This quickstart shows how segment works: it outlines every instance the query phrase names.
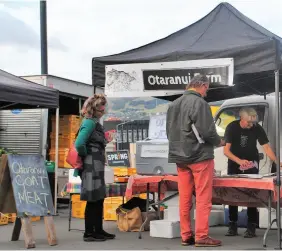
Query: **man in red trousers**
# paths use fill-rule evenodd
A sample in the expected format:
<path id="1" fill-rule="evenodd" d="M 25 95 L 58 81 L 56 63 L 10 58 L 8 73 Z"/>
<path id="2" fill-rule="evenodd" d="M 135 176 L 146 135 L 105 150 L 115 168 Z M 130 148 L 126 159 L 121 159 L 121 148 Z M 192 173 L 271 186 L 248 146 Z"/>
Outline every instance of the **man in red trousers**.
<path id="1" fill-rule="evenodd" d="M 169 142 L 169 163 L 176 163 L 178 172 L 178 181 L 180 213 L 180 225 L 181 229 L 182 245 L 195 245 L 197 247 L 215 247 L 221 245 L 221 241 L 212 238 L 208 236 L 209 228 L 209 217 L 212 205 L 212 187 L 214 171 L 214 147 L 222 145 L 224 143 L 217 134 L 210 107 L 207 102 L 202 98 L 206 96 L 209 86 L 209 81 L 207 77 L 200 75 L 196 75 L 187 86 L 185 93 L 179 98 L 172 102 L 168 109 L 167 116 L 167 134 Z M 196 215 L 195 238 L 191 227 L 190 212 L 192 208 L 192 195 L 195 188 L 196 195 Z"/>

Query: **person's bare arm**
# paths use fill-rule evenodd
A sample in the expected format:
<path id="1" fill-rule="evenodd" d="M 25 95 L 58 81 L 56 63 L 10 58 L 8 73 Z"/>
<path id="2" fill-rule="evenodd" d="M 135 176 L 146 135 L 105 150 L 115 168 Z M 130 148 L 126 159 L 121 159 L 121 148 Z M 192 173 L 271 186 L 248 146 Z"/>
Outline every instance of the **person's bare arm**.
<path id="1" fill-rule="evenodd" d="M 263 148 L 266 154 L 273 162 L 277 164 L 277 159 L 275 154 L 271 148 L 268 138 L 265 131 L 261 125 L 257 125 L 257 126 L 258 140 L 260 144 Z M 280 165 L 281 167 L 281 162 Z"/>
<path id="2" fill-rule="evenodd" d="M 271 147 L 268 143 L 263 145 L 262 146 L 266 154 L 271 160 L 277 164 L 277 160 L 276 156 L 271 148 Z M 280 163 L 280 166 L 282 166 L 282 163 Z"/>
<path id="3" fill-rule="evenodd" d="M 242 166 L 250 164 L 248 163 L 250 162 L 246 160 L 242 160 L 236 156 L 230 151 L 231 143 L 226 143 L 226 145 L 224 147 L 224 155 L 229 159 L 233 161 L 239 165 Z"/>

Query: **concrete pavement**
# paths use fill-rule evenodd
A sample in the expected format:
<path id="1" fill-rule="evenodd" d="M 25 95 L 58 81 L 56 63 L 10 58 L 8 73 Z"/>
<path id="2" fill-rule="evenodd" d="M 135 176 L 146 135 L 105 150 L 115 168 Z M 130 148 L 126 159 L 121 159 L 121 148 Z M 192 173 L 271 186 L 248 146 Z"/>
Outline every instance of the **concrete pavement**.
<path id="1" fill-rule="evenodd" d="M 104 227 L 106 231 L 117 235 L 117 239 L 106 241 L 107 242 L 87 243 L 83 242 L 82 238 L 83 232 L 81 231 L 74 231 L 68 232 L 68 215 L 66 210 L 59 211 L 59 216 L 54 217 L 56 228 L 57 236 L 59 244 L 53 247 L 48 246 L 46 236 L 44 221 L 36 222 L 33 223 L 33 231 L 36 243 L 36 249 L 55 250 L 138 250 L 178 250 L 197 249 L 194 247 L 182 247 L 180 244 L 180 239 L 173 239 L 151 238 L 148 232 L 143 233 L 143 239 L 139 240 L 136 233 L 123 233 L 118 230 L 115 222 L 105 222 Z M 219 239 L 223 241 L 223 246 L 215 249 L 234 250 L 255 250 L 262 249 L 262 241 L 264 230 L 258 228 L 258 237 L 253 239 L 244 239 L 242 235 L 245 229 L 240 229 L 239 232 L 242 236 L 234 237 L 225 237 L 226 227 L 211 227 L 210 232 L 211 236 Z M 20 240 L 16 242 L 10 242 L 13 228 L 13 223 L 6 226 L 0 226 L 0 250 L 15 250 L 24 249 L 23 235 L 21 232 Z M 277 232 L 273 229 L 269 234 L 267 249 L 273 249 L 277 247 Z M 79 219 L 73 219 L 73 228 L 84 230 L 84 221 Z"/>

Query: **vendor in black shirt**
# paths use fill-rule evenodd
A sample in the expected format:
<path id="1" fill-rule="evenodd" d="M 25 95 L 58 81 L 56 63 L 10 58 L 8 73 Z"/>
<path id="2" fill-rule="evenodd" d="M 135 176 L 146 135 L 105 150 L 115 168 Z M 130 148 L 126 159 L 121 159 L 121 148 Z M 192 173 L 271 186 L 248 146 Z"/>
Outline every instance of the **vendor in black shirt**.
<path id="1" fill-rule="evenodd" d="M 259 153 L 257 147 L 257 140 L 263 148 L 266 154 L 273 162 L 276 162 L 276 157 L 269 144 L 268 138 L 262 126 L 257 123 L 257 112 L 252 108 L 244 108 L 240 110 L 240 120 L 232 121 L 227 127 L 225 133 L 225 138 L 226 144 L 224 148 L 224 153 L 228 158 L 228 175 L 237 174 L 259 174 Z M 257 219 L 257 208 L 247 208 L 248 224 L 244 237 L 247 238 L 251 238 L 256 236 L 255 232 Z M 229 206 L 229 229 L 226 236 L 234 236 L 238 235 L 237 227 L 238 213 L 238 206 Z"/>

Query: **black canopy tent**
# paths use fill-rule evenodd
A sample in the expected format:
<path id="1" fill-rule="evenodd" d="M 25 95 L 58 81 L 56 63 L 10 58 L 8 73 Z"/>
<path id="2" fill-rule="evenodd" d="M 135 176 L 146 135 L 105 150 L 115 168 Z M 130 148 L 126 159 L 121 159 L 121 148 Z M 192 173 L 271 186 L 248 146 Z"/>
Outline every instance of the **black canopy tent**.
<path id="1" fill-rule="evenodd" d="M 277 54 L 276 42 L 278 42 L 278 47 L 282 49 L 282 39 L 259 25 L 244 15 L 228 3 L 221 3 L 207 15 L 195 23 L 162 39 L 132 50 L 124 52 L 119 54 L 95 58 L 92 59 L 92 77 L 94 86 L 104 87 L 105 81 L 105 65 L 120 64 L 162 62 L 192 60 L 222 58 L 234 58 L 234 72 L 235 76 L 234 81 L 235 87 L 225 87 L 221 89 L 210 90 L 207 101 L 213 101 L 251 94 L 255 92 L 260 94 L 270 92 L 274 90 L 274 78 L 273 69 L 276 69 L 277 55 L 281 60 L 281 53 Z M 160 98 L 173 99 L 173 97 L 162 97 Z"/>
<path id="2" fill-rule="evenodd" d="M 279 76 L 280 64 L 282 57 L 282 39 L 264 28 L 244 15 L 228 3 L 221 3 L 207 15 L 195 23 L 162 39 L 132 50 L 127 51 L 119 54 L 94 58 L 92 60 L 92 78 L 94 86 L 104 87 L 105 83 L 105 65 L 139 63 L 165 62 L 206 59 L 229 58 L 234 58 L 234 86 L 230 87 L 225 87 L 210 90 L 207 99 L 209 102 L 252 94 L 264 94 L 276 91 L 276 114 L 277 118 L 276 125 L 276 155 L 280 163 L 280 129 L 279 99 L 280 83 Z M 281 248 L 280 223 L 280 200 L 277 204 L 277 215 L 278 237 L 279 248 Z M 277 186 L 278 198 L 280 199 L 280 169 L 277 167 Z M 174 100 L 178 95 L 173 96 L 161 97 L 170 100 Z"/>
<path id="3" fill-rule="evenodd" d="M 13 75 L 0 69 L 0 109 L 16 109 L 22 108 L 26 109 L 37 108 L 58 108 L 59 100 L 59 91 L 48 87 L 43 86 L 21 78 Z"/>
<path id="4" fill-rule="evenodd" d="M 54 198 L 55 210 L 57 209 L 57 180 L 58 158 L 58 142 L 59 102 L 59 92 L 58 90 L 43 86 L 24 79 L 11 74 L 0 69 L 0 110 L 9 109 L 56 109 L 56 144 L 55 151 L 56 149 L 55 164 L 55 194 Z"/>

